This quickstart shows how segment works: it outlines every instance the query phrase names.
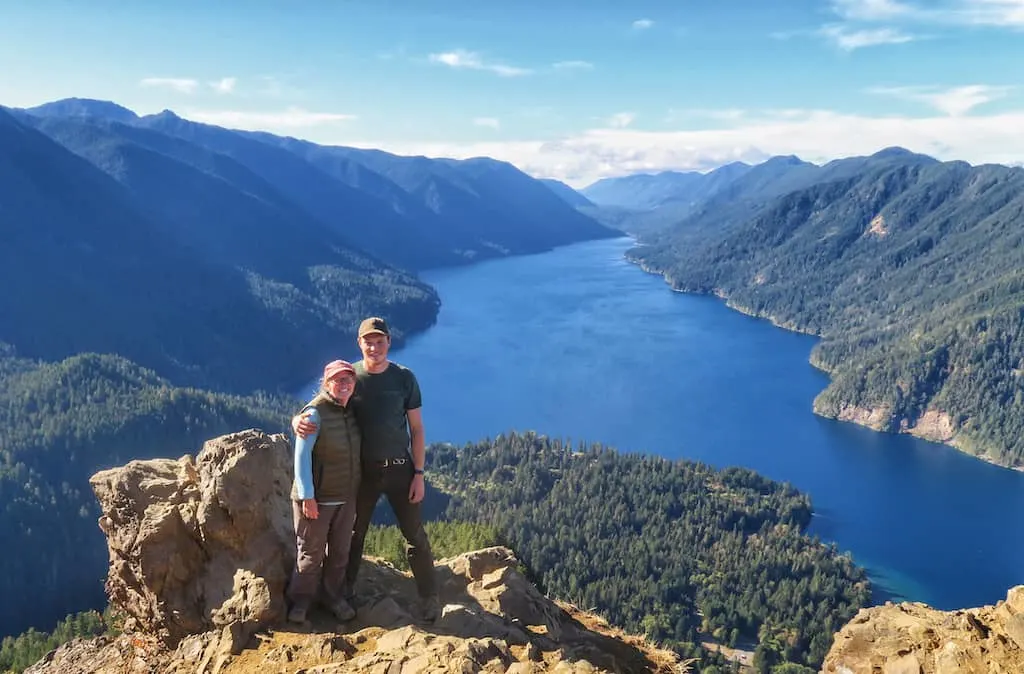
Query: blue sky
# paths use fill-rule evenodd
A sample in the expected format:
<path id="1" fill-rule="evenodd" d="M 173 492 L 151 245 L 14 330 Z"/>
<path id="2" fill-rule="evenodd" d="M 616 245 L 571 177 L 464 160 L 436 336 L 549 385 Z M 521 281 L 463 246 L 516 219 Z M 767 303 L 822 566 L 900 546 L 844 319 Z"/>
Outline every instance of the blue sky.
<path id="1" fill-rule="evenodd" d="M 1024 162 L 1024 0 L 664 0 L 657 2 L 594 0 L 335 0 L 319 2 L 294 0 L 136 2 L 34 0 L 6 4 L 0 24 L 0 104 L 22 108 L 70 96 L 112 100 L 145 115 L 170 108 L 184 117 L 230 127 L 266 130 L 324 143 L 376 147 L 403 154 L 463 157 L 485 155 L 507 160 L 535 175 L 558 177 L 578 187 L 604 176 L 665 169 L 706 169 L 737 159 L 755 162 L 780 153 L 818 162 L 898 144 L 945 159 L 1008 163 Z"/>

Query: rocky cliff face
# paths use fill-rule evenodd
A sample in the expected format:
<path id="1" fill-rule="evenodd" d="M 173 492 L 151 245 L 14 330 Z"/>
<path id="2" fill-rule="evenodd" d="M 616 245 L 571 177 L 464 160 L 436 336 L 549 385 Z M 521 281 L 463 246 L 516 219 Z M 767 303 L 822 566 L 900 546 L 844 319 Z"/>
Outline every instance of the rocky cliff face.
<path id="1" fill-rule="evenodd" d="M 863 609 L 837 634 L 823 667 L 823 674 L 1024 674 L 1024 585 L 1010 589 L 1006 599 L 992 606 L 945 612 L 917 603 L 890 604 Z"/>
<path id="2" fill-rule="evenodd" d="M 171 460 L 136 461 L 95 475 L 91 483 L 103 510 L 100 525 L 108 540 L 110 567 L 106 588 L 112 604 L 126 617 L 122 634 L 66 643 L 27 671 L 34 674 L 137 673 L 372 672 L 382 674 L 430 672 L 685 672 L 687 667 L 674 654 L 652 648 L 641 639 L 622 634 L 600 619 L 545 597 L 517 571 L 518 563 L 510 550 L 498 546 L 440 561 L 436 567 L 444 610 L 436 624 L 417 624 L 410 610 L 416 594 L 411 577 L 380 561 L 363 565 L 357 586 L 358 614 L 354 620 L 340 625 L 326 612 L 313 612 L 310 623 L 300 628 L 285 623 L 284 589 L 295 555 L 288 500 L 292 455 L 285 437 L 247 431 L 209 441 L 197 456 Z"/>

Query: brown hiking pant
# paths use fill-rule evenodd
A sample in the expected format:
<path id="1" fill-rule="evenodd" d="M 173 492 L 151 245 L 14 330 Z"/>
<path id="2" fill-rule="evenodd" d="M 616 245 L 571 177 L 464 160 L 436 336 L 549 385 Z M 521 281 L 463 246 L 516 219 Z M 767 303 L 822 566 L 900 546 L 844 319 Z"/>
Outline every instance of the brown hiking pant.
<path id="1" fill-rule="evenodd" d="M 292 606 L 310 607 L 318 592 L 321 579 L 326 602 L 329 604 L 342 597 L 356 511 L 356 501 L 351 499 L 343 505 L 319 505 L 318 519 L 307 519 L 303 514 L 300 501 L 293 501 L 293 520 L 296 534 L 297 550 L 296 564 L 287 591 L 287 597 Z"/>
<path id="2" fill-rule="evenodd" d="M 362 476 L 356 501 L 356 519 L 346 572 L 348 588 L 354 587 L 362 557 L 365 538 L 375 507 L 381 494 L 385 495 L 394 513 L 401 531 L 406 541 L 407 560 L 416 582 L 418 593 L 421 597 L 429 597 L 437 594 L 433 554 L 421 517 L 421 503 L 409 503 L 409 491 L 413 476 L 413 466 L 410 458 L 404 464 L 381 467 L 373 462 L 364 460 Z"/>

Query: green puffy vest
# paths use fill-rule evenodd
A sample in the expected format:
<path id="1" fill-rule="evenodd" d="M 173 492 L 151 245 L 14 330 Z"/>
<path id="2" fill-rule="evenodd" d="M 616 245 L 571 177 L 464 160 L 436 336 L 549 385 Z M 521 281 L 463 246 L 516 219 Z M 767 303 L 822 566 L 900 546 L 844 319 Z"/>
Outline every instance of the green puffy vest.
<path id="1" fill-rule="evenodd" d="M 315 498 L 318 502 L 331 501 L 348 501 L 355 499 L 361 474 L 361 436 L 354 412 L 335 404 L 324 392 L 320 392 L 304 409 L 316 408 L 320 416 L 320 426 L 312 454 L 312 474 Z M 292 499 L 298 500 L 297 487 L 293 482 Z"/>

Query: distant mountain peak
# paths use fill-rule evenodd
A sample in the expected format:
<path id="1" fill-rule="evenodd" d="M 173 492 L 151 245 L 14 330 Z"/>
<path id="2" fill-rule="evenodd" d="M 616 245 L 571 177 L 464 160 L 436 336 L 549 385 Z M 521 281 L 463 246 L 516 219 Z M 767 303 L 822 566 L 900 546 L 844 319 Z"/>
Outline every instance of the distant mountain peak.
<path id="1" fill-rule="evenodd" d="M 806 162 L 795 155 L 789 154 L 791 155 L 782 155 L 771 157 L 763 163 L 764 165 L 781 166 L 791 166 L 807 164 L 809 162 Z"/>
<path id="2" fill-rule="evenodd" d="M 878 161 L 878 160 L 889 161 L 893 160 L 906 162 L 906 161 L 929 164 L 934 163 L 940 163 L 940 160 L 925 154 L 918 153 L 902 147 L 896 146 L 890 146 L 882 149 L 870 156 L 870 159 Z"/>
<path id="3" fill-rule="evenodd" d="M 129 123 L 138 119 L 138 115 L 129 109 L 111 101 L 72 97 L 49 102 L 32 108 L 23 109 L 28 113 L 38 117 L 94 117 Z"/>
<path id="4" fill-rule="evenodd" d="M 903 157 L 912 156 L 917 154 L 907 149 L 899 146 L 891 146 L 882 149 L 872 155 L 872 157 L 878 158 L 899 157 Z"/>

